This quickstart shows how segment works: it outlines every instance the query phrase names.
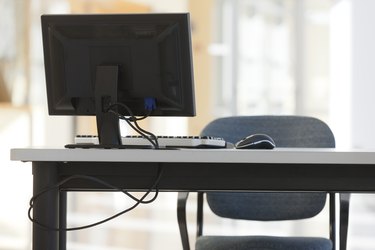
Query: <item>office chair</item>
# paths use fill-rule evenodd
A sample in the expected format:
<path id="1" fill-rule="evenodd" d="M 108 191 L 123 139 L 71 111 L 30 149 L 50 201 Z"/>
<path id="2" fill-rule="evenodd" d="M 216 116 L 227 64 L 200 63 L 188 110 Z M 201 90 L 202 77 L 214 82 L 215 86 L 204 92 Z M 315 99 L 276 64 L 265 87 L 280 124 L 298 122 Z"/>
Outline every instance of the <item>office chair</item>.
<path id="1" fill-rule="evenodd" d="M 222 118 L 213 121 L 204 128 L 200 135 L 223 137 L 227 142 L 234 143 L 251 134 L 262 133 L 267 134 L 273 138 L 277 147 L 330 148 L 335 148 L 334 136 L 329 127 L 323 122 L 315 118 L 299 116 L 239 116 Z M 327 192 L 311 192 L 307 193 L 299 192 L 245 192 L 206 192 L 206 198 L 210 209 L 217 215 L 227 218 L 264 221 L 279 220 L 292 220 L 310 218 L 318 214 L 325 207 Z M 203 192 L 198 192 L 197 205 L 197 233 L 196 250 L 288 250 L 335 250 L 336 246 L 335 233 L 336 224 L 335 207 L 335 193 L 329 193 L 330 219 L 330 239 L 317 237 L 282 237 L 260 236 L 203 236 Z M 189 192 L 178 192 L 178 208 L 177 213 L 180 233 L 184 250 L 190 250 L 186 218 L 186 205 Z M 340 216 L 340 249 L 345 250 L 346 244 L 349 208 L 349 194 L 340 194 L 340 208 L 343 212 Z"/>

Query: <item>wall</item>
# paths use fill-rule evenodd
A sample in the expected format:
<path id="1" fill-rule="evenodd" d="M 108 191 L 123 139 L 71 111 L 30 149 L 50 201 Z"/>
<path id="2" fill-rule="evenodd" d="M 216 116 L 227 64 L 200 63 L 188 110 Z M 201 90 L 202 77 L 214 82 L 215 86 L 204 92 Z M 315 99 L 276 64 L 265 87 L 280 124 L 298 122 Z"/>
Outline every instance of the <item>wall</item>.
<path id="1" fill-rule="evenodd" d="M 375 141 L 372 139 L 375 138 L 375 115 L 374 117 L 375 100 L 374 96 L 375 92 L 375 72 L 374 68 L 375 52 L 375 32 L 373 32 L 373 25 L 375 22 L 375 17 L 374 13 L 375 7 L 375 1 L 369 0 L 356 1 L 352 0 L 352 17 L 351 21 L 352 29 L 352 48 L 352 77 L 351 81 L 352 95 L 352 119 L 351 117 L 352 125 L 352 146 L 358 148 L 375 148 Z"/>
<path id="2" fill-rule="evenodd" d="M 373 69 L 375 54 L 375 34 L 372 30 L 372 25 L 375 21 L 375 17 L 372 12 L 375 8 L 375 1 L 369 0 L 356 1 L 352 0 L 341 0 L 336 2 L 332 10 L 331 33 L 331 79 L 332 83 L 331 114 L 332 126 L 336 136 L 339 147 L 370 148 L 375 148 L 375 142 L 370 138 L 375 138 L 375 118 L 372 114 L 372 107 L 375 107 L 375 98 L 372 97 L 375 92 L 375 70 Z"/>
<path id="3" fill-rule="evenodd" d="M 373 30 L 375 1 L 371 0 L 340 0 L 334 2 L 331 18 L 331 80 L 332 84 L 331 109 L 331 125 L 336 137 L 338 147 L 358 148 L 365 149 L 375 148 L 375 130 L 375 118 L 372 113 L 375 106 L 375 100 L 373 96 L 375 92 L 375 72 L 373 68 L 375 55 L 375 34 Z M 350 206 L 348 249 L 369 250 L 374 248 L 375 240 L 372 234 L 375 223 L 375 198 L 373 194 L 352 194 Z"/>
<path id="4" fill-rule="evenodd" d="M 209 53 L 208 48 L 213 41 L 213 29 L 214 25 L 213 21 L 214 7 L 214 1 L 210 0 L 200 1 L 202 0 L 191 0 L 189 3 L 189 9 L 191 12 L 192 38 L 194 69 L 195 95 L 196 101 L 196 107 L 197 117 L 189 119 L 189 132 L 191 135 L 195 135 L 199 134 L 203 127 L 205 125 L 213 119 L 213 104 L 212 72 L 213 74 L 212 65 L 212 58 Z"/>

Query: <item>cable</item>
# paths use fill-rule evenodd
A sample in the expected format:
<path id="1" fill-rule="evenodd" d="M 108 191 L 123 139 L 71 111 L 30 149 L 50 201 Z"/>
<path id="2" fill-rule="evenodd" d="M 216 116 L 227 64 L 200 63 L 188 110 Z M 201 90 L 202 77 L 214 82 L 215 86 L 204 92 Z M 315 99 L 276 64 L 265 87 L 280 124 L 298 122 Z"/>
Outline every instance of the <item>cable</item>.
<path id="1" fill-rule="evenodd" d="M 147 115 L 140 117 L 136 117 L 128 106 L 122 103 L 112 103 L 114 104 L 110 104 L 106 111 L 107 112 L 111 110 L 117 106 L 119 106 L 125 109 L 128 113 L 130 117 L 131 118 L 127 118 L 130 122 L 142 120 L 147 118 L 152 112 L 150 109 Z"/>
<path id="2" fill-rule="evenodd" d="M 163 174 L 163 169 L 160 165 L 158 168 L 158 173 L 157 177 L 152 185 L 140 199 L 138 199 L 127 191 L 123 189 L 117 187 L 105 181 L 98 178 L 92 176 L 82 175 L 73 175 L 64 179 L 56 184 L 50 187 L 46 188 L 31 198 L 29 203 L 28 216 L 29 220 L 44 229 L 52 231 L 75 231 L 90 228 L 104 223 L 114 219 L 134 209 L 141 204 L 148 204 L 156 200 L 158 196 L 159 191 L 157 187 Z M 119 191 L 123 193 L 135 201 L 137 202 L 132 206 L 114 215 L 107 218 L 94 223 L 83 226 L 67 228 L 56 228 L 48 226 L 34 219 L 31 215 L 35 203 L 39 197 L 46 193 L 50 191 L 59 188 L 61 185 L 75 179 L 84 179 L 92 181 L 101 184 L 106 187 Z M 145 201 L 146 197 L 155 189 L 155 193 L 153 197 L 149 200 Z"/>
<path id="3" fill-rule="evenodd" d="M 159 147 L 158 141 L 156 136 L 152 133 L 141 128 L 137 122 L 137 121 L 142 120 L 146 118 L 150 115 L 152 111 L 148 111 L 150 112 L 145 116 L 139 118 L 135 117 L 133 113 L 130 108 L 126 105 L 122 103 L 114 103 L 109 106 L 106 110 L 106 112 L 110 112 L 116 115 L 121 119 L 126 121 L 131 128 L 151 143 L 155 149 L 158 149 Z M 126 117 L 115 110 L 113 109 L 117 106 L 119 106 L 125 109 L 128 113 L 130 117 L 131 118 L 126 118 Z M 134 125 L 132 123 L 133 121 Z"/>
<path id="4" fill-rule="evenodd" d="M 134 121 L 134 125 L 130 123 L 131 122 L 127 120 L 126 117 L 122 116 L 123 115 L 118 114 L 120 119 L 125 120 L 128 124 L 130 126 L 138 133 L 151 143 L 155 149 L 159 148 L 159 146 L 157 138 L 154 134 L 141 128 L 138 124 L 138 123 Z"/>

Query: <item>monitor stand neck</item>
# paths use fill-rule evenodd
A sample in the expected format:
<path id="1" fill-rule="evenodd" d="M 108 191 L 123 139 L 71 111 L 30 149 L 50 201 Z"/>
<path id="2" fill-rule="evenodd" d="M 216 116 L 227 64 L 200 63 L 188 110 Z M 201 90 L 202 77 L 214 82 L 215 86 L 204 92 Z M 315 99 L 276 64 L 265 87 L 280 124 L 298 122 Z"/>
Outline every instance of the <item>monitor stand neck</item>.
<path id="1" fill-rule="evenodd" d="M 97 66 L 96 70 L 95 89 L 95 97 L 97 129 L 98 132 L 99 142 L 102 145 L 121 145 L 121 136 L 119 124 L 119 116 L 111 112 L 107 112 L 109 105 L 117 103 L 118 85 L 118 80 L 119 72 L 118 66 Z M 116 110 L 116 106 L 112 109 Z"/>

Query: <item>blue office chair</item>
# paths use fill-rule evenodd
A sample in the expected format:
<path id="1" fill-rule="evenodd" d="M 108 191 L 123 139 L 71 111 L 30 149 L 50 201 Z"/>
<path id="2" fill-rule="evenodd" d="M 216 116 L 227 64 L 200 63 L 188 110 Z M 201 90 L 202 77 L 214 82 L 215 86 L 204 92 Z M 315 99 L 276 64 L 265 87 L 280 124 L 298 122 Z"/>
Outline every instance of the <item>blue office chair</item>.
<path id="1" fill-rule="evenodd" d="M 200 135 L 223 137 L 226 141 L 234 143 L 248 135 L 258 133 L 267 134 L 273 138 L 277 147 L 324 148 L 335 148 L 334 136 L 329 127 L 323 122 L 315 118 L 298 116 L 237 116 L 217 119 L 207 125 Z M 206 192 L 206 197 L 209 207 L 216 215 L 227 218 L 264 221 L 292 220 L 310 218 L 318 214 L 325 207 L 327 192 L 321 192 L 306 193 L 300 192 L 248 192 L 244 193 L 238 192 Z M 336 222 L 335 217 L 335 193 L 329 193 L 330 201 L 330 238 L 310 237 L 282 237 L 260 236 L 210 236 L 202 235 L 203 227 L 203 193 L 199 191 L 197 205 L 197 240 L 195 244 L 197 250 L 307 250 L 335 250 L 335 228 Z M 179 192 L 178 197 L 178 219 L 183 248 L 185 250 L 190 249 L 186 219 L 186 207 L 188 192 Z M 340 198 L 340 208 L 343 212 L 340 216 L 340 249 L 346 249 L 349 201 L 349 194 L 342 194 Z"/>

